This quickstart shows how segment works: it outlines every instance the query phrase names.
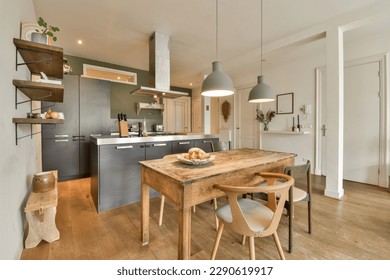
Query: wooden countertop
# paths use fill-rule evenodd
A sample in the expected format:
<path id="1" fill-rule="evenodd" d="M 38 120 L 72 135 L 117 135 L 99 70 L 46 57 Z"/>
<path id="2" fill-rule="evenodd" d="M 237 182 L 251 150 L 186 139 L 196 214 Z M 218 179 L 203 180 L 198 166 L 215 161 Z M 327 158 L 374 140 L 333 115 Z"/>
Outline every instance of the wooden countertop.
<path id="1" fill-rule="evenodd" d="M 296 157 L 296 154 L 290 153 L 278 152 L 244 148 L 242 149 L 233 150 L 211 153 L 211 154 L 216 156 L 215 160 L 205 165 L 195 166 L 191 165 L 187 165 L 181 162 L 174 156 L 168 158 L 144 161 L 140 161 L 140 164 L 147 168 L 149 168 L 183 184 L 189 184 L 201 179 L 209 178 L 217 175 L 226 174 L 240 170 L 263 165 L 274 163 L 290 158 Z M 239 160 L 239 167 L 237 164 Z"/>

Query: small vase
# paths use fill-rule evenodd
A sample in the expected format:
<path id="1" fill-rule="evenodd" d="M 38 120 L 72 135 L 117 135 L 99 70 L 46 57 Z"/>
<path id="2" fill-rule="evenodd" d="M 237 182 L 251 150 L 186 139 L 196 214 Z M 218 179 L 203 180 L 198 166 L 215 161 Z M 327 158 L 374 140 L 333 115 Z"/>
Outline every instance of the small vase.
<path id="1" fill-rule="evenodd" d="M 264 129 L 262 130 L 266 131 L 270 130 L 268 128 L 268 123 L 264 123 Z"/>
<path id="2" fill-rule="evenodd" d="M 32 191 L 36 193 L 43 193 L 51 190 L 54 189 L 55 185 L 55 177 L 52 172 L 43 172 L 39 173 L 35 173 L 32 182 Z"/>

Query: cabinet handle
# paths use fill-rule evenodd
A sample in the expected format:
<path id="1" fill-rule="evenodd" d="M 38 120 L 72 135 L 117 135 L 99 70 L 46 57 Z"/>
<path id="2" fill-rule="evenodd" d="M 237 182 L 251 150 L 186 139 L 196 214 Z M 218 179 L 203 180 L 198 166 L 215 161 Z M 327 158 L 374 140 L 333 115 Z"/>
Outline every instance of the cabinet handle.
<path id="1" fill-rule="evenodd" d="M 211 143 L 213 141 L 209 140 L 203 140 L 202 143 Z"/>
<path id="2" fill-rule="evenodd" d="M 56 135 L 53 137 L 58 138 L 66 138 L 64 137 L 68 138 L 70 136 L 66 135 Z"/>
<path id="3" fill-rule="evenodd" d="M 102 136 L 102 134 L 90 134 L 90 137 L 93 137 Z"/>
<path id="4" fill-rule="evenodd" d="M 117 146 L 116 149 L 131 149 L 134 147 L 131 145 L 127 145 L 129 146 Z"/>
<path id="5" fill-rule="evenodd" d="M 165 143 L 160 143 L 158 144 L 154 144 L 151 146 L 158 147 L 164 146 L 168 145 Z"/>
<path id="6" fill-rule="evenodd" d="M 59 142 L 68 142 L 68 139 L 56 139 L 55 141 L 56 143 Z"/>
<path id="7" fill-rule="evenodd" d="M 190 142 L 179 142 L 178 145 L 186 145 L 190 144 Z"/>
<path id="8" fill-rule="evenodd" d="M 85 135 L 80 135 L 82 136 L 78 135 L 76 136 L 71 136 L 74 138 L 85 138 Z"/>

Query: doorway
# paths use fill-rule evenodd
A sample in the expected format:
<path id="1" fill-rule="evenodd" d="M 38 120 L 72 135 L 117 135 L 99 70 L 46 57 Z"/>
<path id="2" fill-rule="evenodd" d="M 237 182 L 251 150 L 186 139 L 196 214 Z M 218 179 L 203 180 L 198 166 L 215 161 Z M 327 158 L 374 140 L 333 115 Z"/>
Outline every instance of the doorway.
<path id="1" fill-rule="evenodd" d="M 248 148 L 259 149 L 259 123 L 255 120 L 256 114 L 257 104 L 252 103 L 248 102 L 248 98 L 251 88 L 243 88 L 238 90 L 235 98 L 236 98 L 238 110 L 237 115 L 236 136 L 237 142 L 236 140 L 237 145 L 236 148 Z"/>
<path id="2" fill-rule="evenodd" d="M 374 62 L 348 66 L 344 70 L 344 152 L 343 179 L 351 181 L 374 185 L 379 185 L 379 163 L 380 123 L 380 83 L 379 74 L 380 70 L 378 61 Z"/>
<path id="3" fill-rule="evenodd" d="M 387 109 L 384 87 L 385 83 L 383 78 L 385 57 L 374 57 L 346 63 L 344 70 L 344 142 L 343 163 L 344 179 L 369 184 L 385 187 L 388 186 L 388 173 L 387 167 L 388 157 L 385 153 L 388 151 L 387 134 L 387 130 L 385 122 Z M 326 115 L 333 113 L 326 106 L 326 67 L 316 68 L 316 92 L 317 98 L 316 127 L 316 175 L 326 175 Z"/>

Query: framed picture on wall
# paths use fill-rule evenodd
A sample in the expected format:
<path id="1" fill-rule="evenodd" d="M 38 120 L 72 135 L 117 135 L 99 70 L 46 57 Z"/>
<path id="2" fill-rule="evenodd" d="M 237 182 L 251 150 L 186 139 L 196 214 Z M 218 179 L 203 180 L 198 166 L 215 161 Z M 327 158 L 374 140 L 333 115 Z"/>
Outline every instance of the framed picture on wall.
<path id="1" fill-rule="evenodd" d="M 293 114 L 294 112 L 294 95 L 291 91 L 291 93 L 278 94 L 276 97 L 276 114 Z"/>

